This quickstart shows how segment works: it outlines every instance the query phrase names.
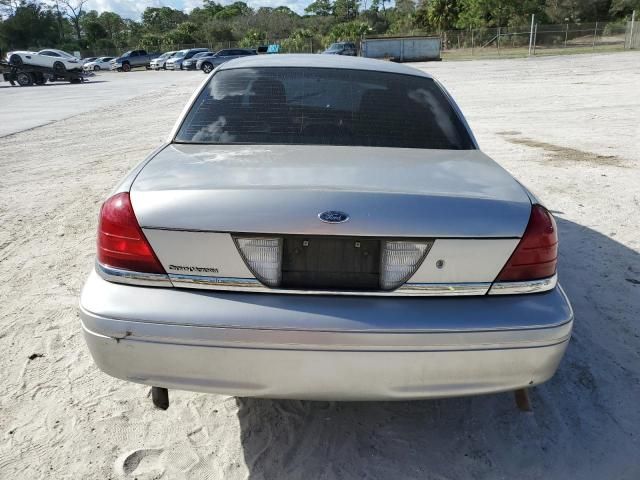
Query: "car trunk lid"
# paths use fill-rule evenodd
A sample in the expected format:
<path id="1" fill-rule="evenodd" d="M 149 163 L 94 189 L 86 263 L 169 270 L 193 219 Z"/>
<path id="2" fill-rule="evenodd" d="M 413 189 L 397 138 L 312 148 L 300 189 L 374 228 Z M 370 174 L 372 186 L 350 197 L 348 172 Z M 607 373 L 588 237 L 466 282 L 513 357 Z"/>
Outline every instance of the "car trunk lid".
<path id="1" fill-rule="evenodd" d="M 480 238 L 517 238 L 521 236 L 529 218 L 531 203 L 527 193 L 504 169 L 478 150 L 455 151 L 360 147 L 261 145 L 213 145 L 171 144 L 161 151 L 144 167 L 131 186 L 131 199 L 138 220 L 142 228 L 197 231 L 381 237 Z M 318 215 L 326 211 L 345 212 L 349 217 L 348 221 L 336 224 L 320 221 Z"/>

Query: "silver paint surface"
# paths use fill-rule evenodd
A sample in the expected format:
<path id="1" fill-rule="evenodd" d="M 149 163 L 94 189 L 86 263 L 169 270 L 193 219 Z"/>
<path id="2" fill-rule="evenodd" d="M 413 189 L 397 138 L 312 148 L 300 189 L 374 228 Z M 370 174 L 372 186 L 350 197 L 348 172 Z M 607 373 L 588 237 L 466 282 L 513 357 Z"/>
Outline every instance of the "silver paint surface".
<path id="1" fill-rule="evenodd" d="M 278 398 L 349 400 L 432 398 L 504 391 L 542 383 L 553 375 L 562 357 L 571 332 L 573 312 L 560 288 L 536 295 L 435 299 L 423 298 L 401 299 L 394 298 L 318 297 L 240 294 L 139 287 L 106 282 L 93 272 L 81 295 L 80 315 L 86 341 L 99 368 L 112 376 L 144 384 L 233 395 Z"/>
<path id="2" fill-rule="evenodd" d="M 531 204 L 527 192 L 502 168 L 479 150 L 460 151 L 328 146 L 238 145 L 190 145 L 172 144 L 160 151 L 138 174 L 131 187 L 132 204 L 141 227 L 209 231 L 407 237 L 521 237 L 528 221 Z M 350 213 L 350 222 L 335 225 L 318 222 L 317 213 L 327 210 L 337 210 Z"/>

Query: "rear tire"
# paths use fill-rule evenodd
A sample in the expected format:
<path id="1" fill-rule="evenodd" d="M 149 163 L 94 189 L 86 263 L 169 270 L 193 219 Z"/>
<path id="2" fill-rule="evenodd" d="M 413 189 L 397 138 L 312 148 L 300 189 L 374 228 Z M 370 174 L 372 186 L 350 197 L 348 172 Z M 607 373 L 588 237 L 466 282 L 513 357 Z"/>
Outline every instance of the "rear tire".
<path id="1" fill-rule="evenodd" d="M 201 68 L 202 70 L 205 74 L 209 74 L 213 69 L 213 65 L 210 63 L 208 62 L 206 62 L 202 64 Z"/>
<path id="2" fill-rule="evenodd" d="M 58 61 L 53 64 L 53 69 L 56 75 L 61 76 L 65 74 L 66 73 L 66 69 L 65 65 L 61 62 Z"/>
<path id="3" fill-rule="evenodd" d="M 127 72 L 131 71 L 131 67 L 129 63 L 124 63 L 122 66 L 122 71 Z"/>
<path id="4" fill-rule="evenodd" d="M 15 54 L 11 56 L 9 60 L 10 65 L 15 66 L 21 66 L 23 65 L 23 61 L 21 57 L 19 55 Z"/>
<path id="5" fill-rule="evenodd" d="M 34 80 L 33 76 L 29 73 L 21 72 L 16 75 L 16 79 L 17 83 L 21 86 L 29 86 L 33 85 L 34 81 Z"/>

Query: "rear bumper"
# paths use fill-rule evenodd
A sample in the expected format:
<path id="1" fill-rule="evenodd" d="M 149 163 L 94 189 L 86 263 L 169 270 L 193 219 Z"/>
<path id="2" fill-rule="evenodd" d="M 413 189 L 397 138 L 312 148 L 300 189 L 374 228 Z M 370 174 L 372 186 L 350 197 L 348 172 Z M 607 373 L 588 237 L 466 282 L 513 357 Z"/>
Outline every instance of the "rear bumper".
<path id="1" fill-rule="evenodd" d="M 573 317 L 572 309 L 560 287 L 546 293 L 499 297 L 417 298 L 313 297 L 200 291 L 129 286 L 107 282 L 93 272 L 82 293 L 80 314 L 87 344 L 98 367 L 110 375 L 138 383 L 189 390 L 274 398 L 357 400 L 434 398 L 506 391 L 542 383 L 554 374 L 570 339 Z"/>

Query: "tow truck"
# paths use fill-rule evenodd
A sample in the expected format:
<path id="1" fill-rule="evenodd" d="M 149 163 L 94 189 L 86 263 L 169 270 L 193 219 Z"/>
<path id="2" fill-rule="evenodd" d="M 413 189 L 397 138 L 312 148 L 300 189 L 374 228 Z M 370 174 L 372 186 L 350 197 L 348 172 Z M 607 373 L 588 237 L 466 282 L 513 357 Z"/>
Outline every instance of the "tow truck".
<path id="1" fill-rule="evenodd" d="M 68 70 L 64 72 L 56 72 L 53 68 L 23 64 L 19 65 L 13 65 L 3 60 L 0 60 L 0 71 L 4 81 L 8 81 L 12 85 L 26 86 L 37 85 L 43 85 L 48 81 L 67 81 L 71 83 L 80 83 L 87 80 L 87 78 L 90 74 L 77 70 Z"/>

